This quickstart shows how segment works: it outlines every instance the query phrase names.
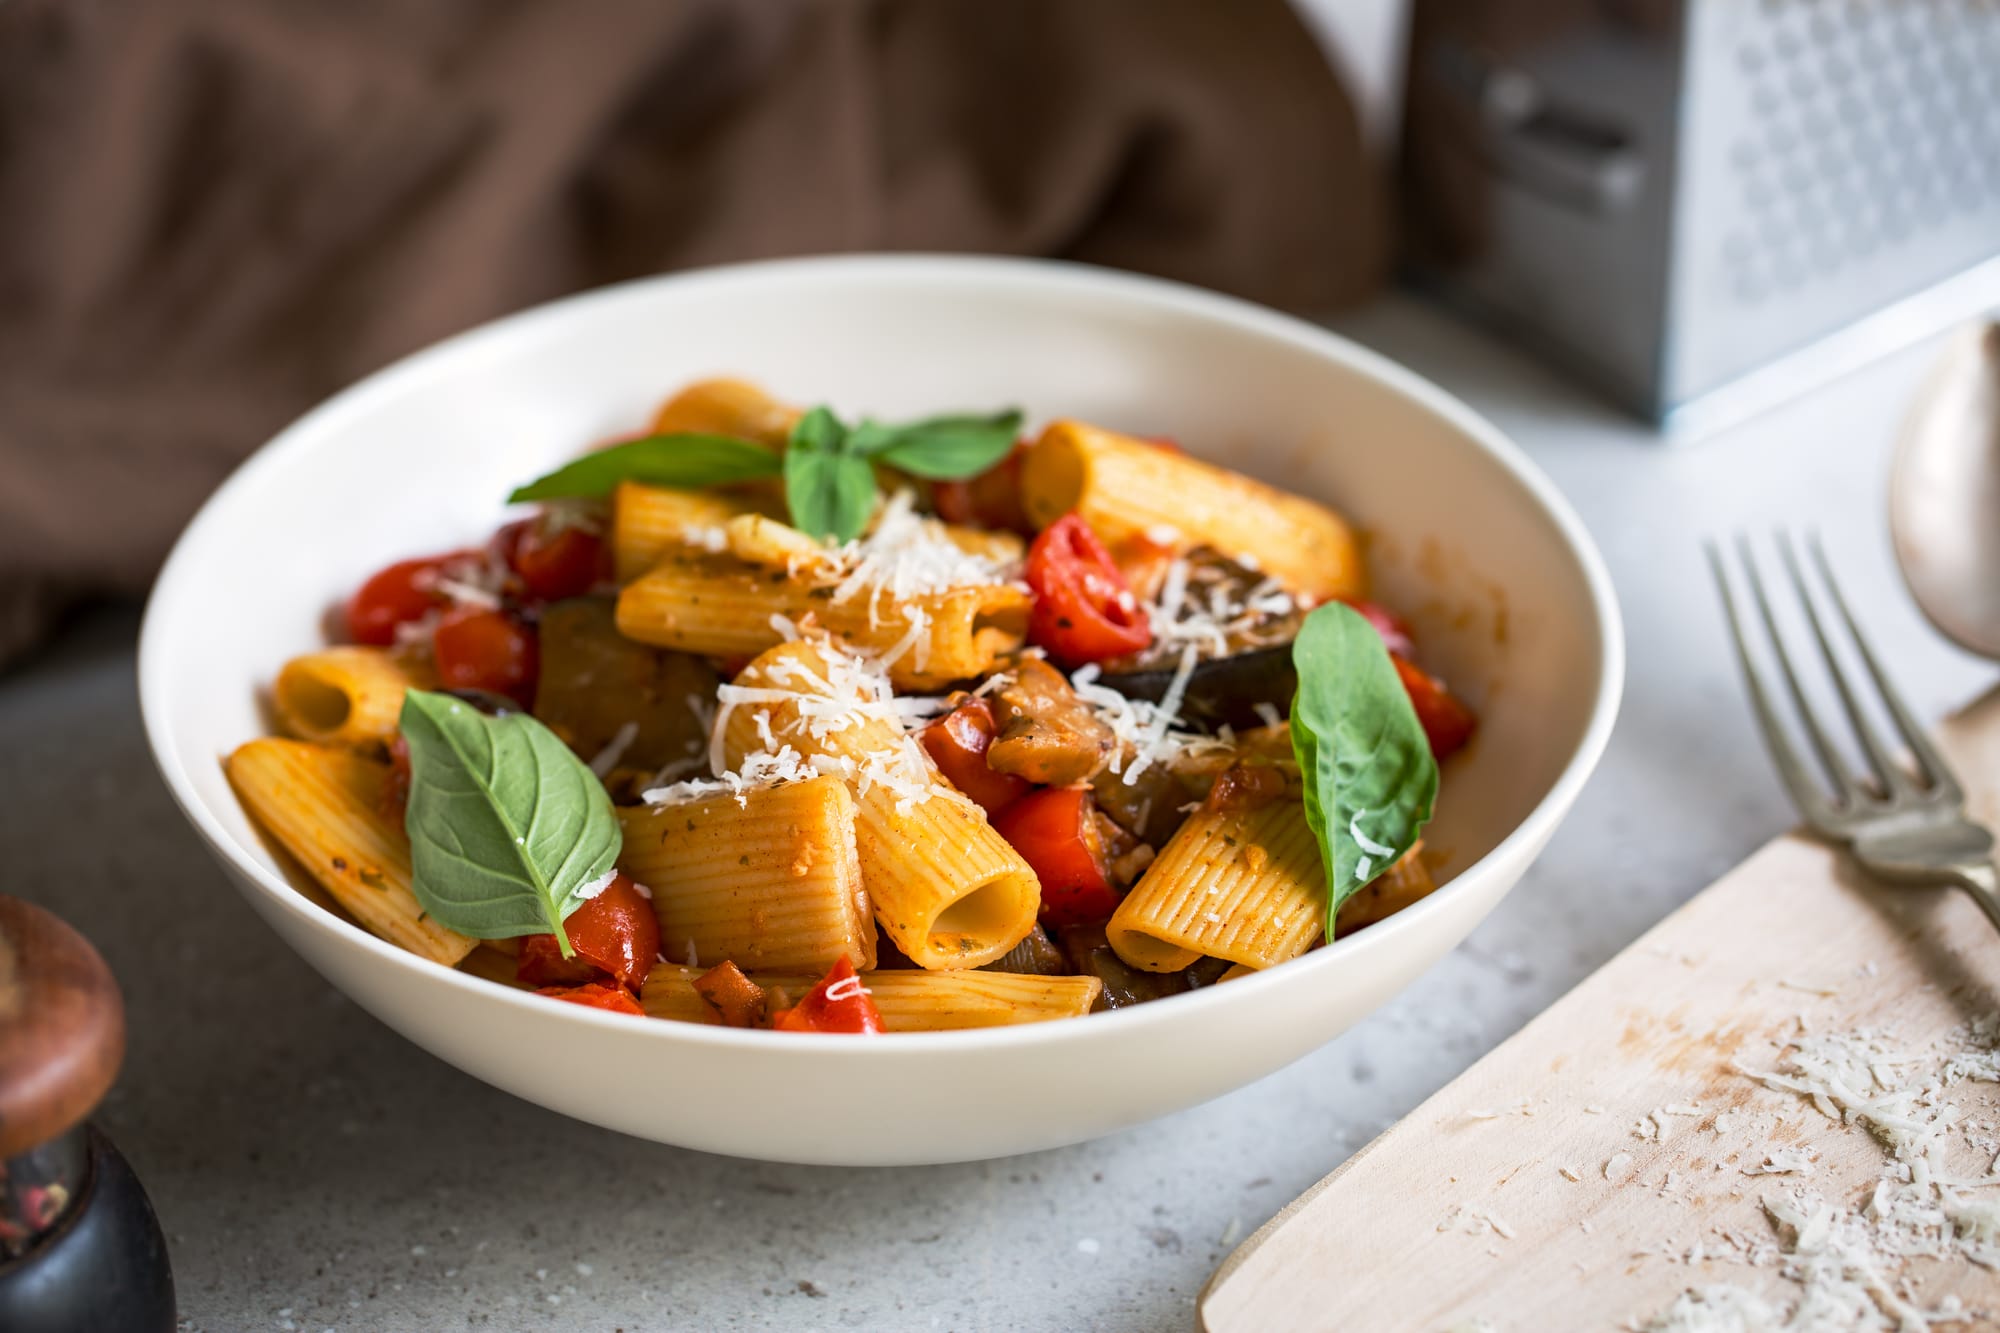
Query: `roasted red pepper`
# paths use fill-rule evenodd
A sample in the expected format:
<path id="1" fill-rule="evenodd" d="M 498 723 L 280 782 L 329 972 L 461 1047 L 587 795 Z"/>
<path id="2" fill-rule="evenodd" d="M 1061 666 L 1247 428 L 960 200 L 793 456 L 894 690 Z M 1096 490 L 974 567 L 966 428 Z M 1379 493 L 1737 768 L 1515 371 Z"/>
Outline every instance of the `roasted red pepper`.
<path id="1" fill-rule="evenodd" d="M 533 629 L 503 611 L 464 607 L 447 613 L 439 622 L 432 641 L 438 678 L 445 688 L 486 690 L 513 698 L 525 708 L 532 705 L 538 671 L 538 641 Z"/>
<path id="2" fill-rule="evenodd" d="M 1443 683 L 1404 658 L 1398 656 L 1392 659 L 1437 759 L 1442 760 L 1462 748 L 1469 740 L 1477 725 L 1476 718 L 1468 708 L 1450 693 Z"/>
<path id="3" fill-rule="evenodd" d="M 561 523 L 546 515 L 509 524 L 495 536 L 493 547 L 518 579 L 527 596 L 539 601 L 555 601 L 584 595 L 611 575 L 609 549 L 600 536 L 576 525 Z"/>
<path id="4" fill-rule="evenodd" d="M 1080 516 L 1071 512 L 1039 533 L 1029 549 L 1025 578 L 1035 597 L 1029 620 L 1029 638 L 1062 664 L 1072 667 L 1140 650 L 1152 640 L 1148 618 L 1100 540 Z"/>
<path id="5" fill-rule="evenodd" d="M 992 816 L 1028 791 L 1031 784 L 1019 776 L 995 771 L 987 765 L 987 752 L 998 730 L 992 709 L 986 699 L 969 697 L 921 731 L 918 738 L 949 782 Z"/>
<path id="6" fill-rule="evenodd" d="M 1096 824 L 1093 800 L 1087 788 L 1045 788 L 1023 797 L 993 819 L 993 827 L 1021 854 L 1036 874 L 1041 886 L 1041 919 L 1052 928 L 1108 919 L 1119 901 L 1111 883 L 1102 839 Z"/>
<path id="7" fill-rule="evenodd" d="M 771 1019 L 774 1030 L 831 1033 L 878 1034 L 884 1031 L 880 1014 L 849 959 L 842 957 L 819 983 L 804 995 L 795 1006 L 780 1011 Z"/>
<path id="8" fill-rule="evenodd" d="M 387 647 L 395 642 L 398 626 L 419 620 L 428 613 L 448 605 L 448 599 L 436 584 L 446 566 L 467 558 L 464 552 L 398 562 L 376 572 L 356 591 L 344 611 L 349 635 L 358 644 Z"/>
<path id="9" fill-rule="evenodd" d="M 598 983 L 589 983 L 576 986 L 553 986 L 536 990 L 537 994 L 598 1009 L 643 1016 L 644 1011 L 634 998 L 622 988 Z"/>
<path id="10" fill-rule="evenodd" d="M 607 887 L 575 909 L 563 924 L 575 955 L 565 959 L 552 932 L 523 937 L 517 963 L 517 980 L 536 986 L 575 984 L 608 978 L 635 991 L 658 959 L 660 940 L 658 921 L 650 901 L 641 893 L 633 880 L 621 873 Z"/>

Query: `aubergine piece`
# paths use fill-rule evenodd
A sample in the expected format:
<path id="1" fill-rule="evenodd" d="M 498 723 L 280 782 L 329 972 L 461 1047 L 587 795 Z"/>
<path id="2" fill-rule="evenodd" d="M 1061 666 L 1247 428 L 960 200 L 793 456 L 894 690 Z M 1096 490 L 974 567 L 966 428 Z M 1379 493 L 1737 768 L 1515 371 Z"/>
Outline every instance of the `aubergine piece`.
<path id="1" fill-rule="evenodd" d="M 1121 960 L 1108 944 L 1103 925 L 1060 926 L 1058 933 L 1063 948 L 1076 974 L 1099 977 L 1104 989 L 1093 1007 L 1095 1011 L 1120 1008 L 1181 993 L 1188 988 L 1184 973 L 1154 973 L 1132 968 Z"/>
<path id="2" fill-rule="evenodd" d="M 999 959 L 982 966 L 979 970 L 1043 976 L 1061 976 L 1072 974 L 1065 952 L 1053 940 L 1038 922 L 1025 937 Z"/>
<path id="3" fill-rule="evenodd" d="M 1183 721 L 1212 727 L 1225 724 L 1242 730 L 1264 724 L 1256 705 L 1271 704 L 1282 718 L 1287 715 L 1298 684 L 1290 642 L 1198 662 L 1192 672 L 1178 713 Z M 1176 671 L 1172 668 L 1100 675 L 1098 682 L 1129 697 L 1157 703 L 1164 699 Z"/>
<path id="4" fill-rule="evenodd" d="M 587 763 L 622 737 L 617 766 L 652 773 L 674 761 L 699 758 L 707 744 L 707 730 L 689 703 L 690 698 L 713 700 L 719 676 L 704 659 L 688 654 L 654 648 L 623 637 L 616 628 L 614 605 L 608 598 L 577 598 L 551 604 L 540 615 L 539 630 L 540 673 L 533 714 L 565 740 Z"/>

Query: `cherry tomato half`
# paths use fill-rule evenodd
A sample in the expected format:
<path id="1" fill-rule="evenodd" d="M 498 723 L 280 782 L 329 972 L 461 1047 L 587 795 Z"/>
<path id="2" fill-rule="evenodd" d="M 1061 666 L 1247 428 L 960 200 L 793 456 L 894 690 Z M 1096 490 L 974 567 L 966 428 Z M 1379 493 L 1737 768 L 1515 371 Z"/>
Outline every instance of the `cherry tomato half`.
<path id="1" fill-rule="evenodd" d="M 1072 667 L 1140 650 L 1152 640 L 1148 619 L 1101 541 L 1080 516 L 1071 512 L 1040 532 L 1029 549 L 1025 578 L 1035 597 L 1029 620 L 1029 637 L 1064 665 Z"/>
<path id="2" fill-rule="evenodd" d="M 658 958 L 660 941 L 658 922 L 651 903 L 628 876 L 619 873 L 605 889 L 579 906 L 563 923 L 575 956 L 565 959 L 552 932 L 523 937 L 517 964 L 517 980 L 539 986 L 581 983 L 608 978 L 636 990 Z"/>
<path id="3" fill-rule="evenodd" d="M 919 740 L 951 784 L 992 816 L 1028 791 L 1031 784 L 1019 776 L 998 772 L 988 766 L 986 755 L 998 729 L 990 704 L 984 698 L 966 698 L 948 713 L 920 731 Z"/>
<path id="4" fill-rule="evenodd" d="M 432 644 L 439 681 L 446 688 L 484 690 L 514 698 L 525 709 L 532 704 L 538 670 L 538 640 L 533 630 L 502 611 L 462 607 L 446 614 L 438 623 Z"/>
<path id="5" fill-rule="evenodd" d="M 884 1030 L 878 1009 L 849 959 L 843 956 L 817 984 L 794 1006 L 780 1011 L 773 1016 L 772 1027 L 777 1030 L 826 1033 L 879 1034 Z"/>
<path id="6" fill-rule="evenodd" d="M 1119 900 L 1110 883 L 1102 843 L 1094 818 L 1094 802 L 1087 788 L 1044 788 L 1021 798 L 993 819 L 993 826 L 1027 861 L 1041 883 L 1041 920 L 1054 927 L 1108 920 Z"/>
<path id="7" fill-rule="evenodd" d="M 1448 691 L 1443 683 L 1404 658 L 1396 656 L 1393 661 L 1432 748 L 1435 758 L 1442 760 L 1460 749 L 1468 742 L 1477 724 L 1474 714 Z"/>
<path id="8" fill-rule="evenodd" d="M 357 644 L 387 647 L 395 642 L 397 628 L 448 604 L 448 598 L 435 586 L 443 567 L 464 557 L 462 552 L 446 555 L 398 562 L 377 572 L 363 583 L 346 605 L 345 616 L 349 634 Z"/>
<path id="9" fill-rule="evenodd" d="M 619 987 L 592 983 L 571 987 L 559 986 L 537 989 L 537 994 L 598 1009 L 643 1016 L 645 1012 L 629 993 Z"/>
<path id="10" fill-rule="evenodd" d="M 601 536 L 572 524 L 558 524 L 547 514 L 507 525 L 495 537 L 494 545 L 530 597 L 542 601 L 555 601 L 584 595 L 610 575 L 609 550 Z"/>

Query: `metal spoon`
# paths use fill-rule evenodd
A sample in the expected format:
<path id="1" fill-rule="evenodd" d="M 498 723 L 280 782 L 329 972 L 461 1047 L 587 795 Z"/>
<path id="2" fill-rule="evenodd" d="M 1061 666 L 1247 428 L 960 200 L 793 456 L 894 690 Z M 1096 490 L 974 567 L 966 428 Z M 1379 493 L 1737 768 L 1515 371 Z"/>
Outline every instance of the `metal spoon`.
<path id="1" fill-rule="evenodd" d="M 1921 392 L 1904 425 L 1891 475 L 1889 503 L 1892 538 L 1902 575 L 1923 612 L 1944 635 L 1972 652 L 2000 660 L 2000 322 L 1984 324 L 1958 337 Z"/>

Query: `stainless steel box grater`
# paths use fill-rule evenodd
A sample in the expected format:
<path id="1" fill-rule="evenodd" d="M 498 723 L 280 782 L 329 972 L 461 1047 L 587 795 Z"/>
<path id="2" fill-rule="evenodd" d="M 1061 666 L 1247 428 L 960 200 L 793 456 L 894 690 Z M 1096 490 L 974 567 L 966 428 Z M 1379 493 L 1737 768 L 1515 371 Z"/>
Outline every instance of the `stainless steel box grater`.
<path id="1" fill-rule="evenodd" d="M 1416 0 L 1401 169 L 1411 269 L 1423 283 L 1536 343 L 1648 417 L 1714 420 L 1737 417 L 1846 365 L 2000 302 L 2000 0 Z"/>

